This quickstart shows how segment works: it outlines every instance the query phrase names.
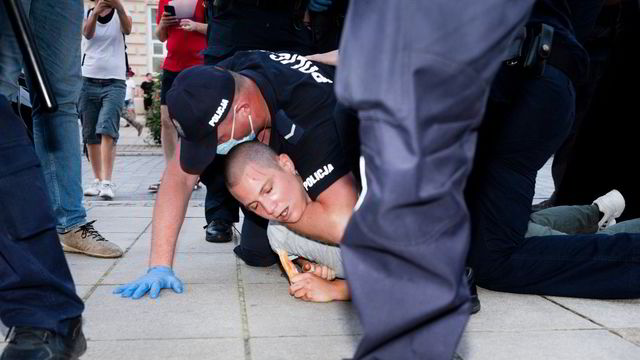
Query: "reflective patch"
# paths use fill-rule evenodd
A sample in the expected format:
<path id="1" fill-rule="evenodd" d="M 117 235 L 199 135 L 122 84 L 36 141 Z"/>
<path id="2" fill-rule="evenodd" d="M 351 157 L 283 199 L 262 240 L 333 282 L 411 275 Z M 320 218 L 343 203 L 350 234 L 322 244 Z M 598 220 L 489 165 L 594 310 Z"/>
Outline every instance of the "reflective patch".
<path id="1" fill-rule="evenodd" d="M 176 129 L 177 132 L 180 137 L 185 138 L 185 134 L 181 126 L 175 119 L 171 119 L 171 120 L 173 124 Z"/>
<path id="2" fill-rule="evenodd" d="M 361 182 L 362 189 L 359 196 L 357 201 L 354 207 L 354 211 L 357 211 L 359 209 L 363 202 L 367 192 L 367 183 L 365 171 L 365 158 L 362 156 L 360 156 L 359 166 L 360 170 Z"/>

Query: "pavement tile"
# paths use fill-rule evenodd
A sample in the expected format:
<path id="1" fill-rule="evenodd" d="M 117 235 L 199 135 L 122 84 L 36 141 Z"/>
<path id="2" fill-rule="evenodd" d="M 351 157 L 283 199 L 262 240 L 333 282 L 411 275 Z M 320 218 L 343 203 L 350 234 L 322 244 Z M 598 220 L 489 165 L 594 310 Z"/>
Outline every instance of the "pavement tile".
<path id="1" fill-rule="evenodd" d="M 640 326 L 640 299 L 630 300 L 596 300 L 559 297 L 551 297 L 549 298 L 563 305 L 608 328 L 615 328 L 636 327 Z"/>
<path id="2" fill-rule="evenodd" d="M 480 288 L 479 295 L 481 306 L 481 311 L 471 317 L 467 327 L 467 331 L 505 331 L 579 329 L 588 329 L 599 328 L 598 326 L 566 310 L 539 296 L 514 294 L 495 292 Z"/>
<path id="3" fill-rule="evenodd" d="M 635 327 L 637 328 L 614 329 L 614 331 L 620 334 L 624 339 L 633 343 L 639 346 L 640 346 L 640 327 Z"/>
<path id="4" fill-rule="evenodd" d="M 287 282 L 284 278 L 280 284 L 250 284 L 245 287 L 244 292 L 250 333 L 251 337 L 270 336 L 314 336 L 337 335 L 360 335 L 362 331 L 359 321 L 350 302 L 312 303 L 299 300 L 289 296 Z"/>
<path id="5" fill-rule="evenodd" d="M 263 284 L 282 283 L 286 283 L 287 281 L 286 275 L 283 272 L 278 264 L 273 265 L 269 267 L 252 267 L 245 264 L 241 261 L 241 277 L 245 285 L 246 284 Z"/>
<path id="6" fill-rule="evenodd" d="M 145 360 L 151 359 L 158 360 L 173 359 L 177 360 L 192 359 L 240 360 L 244 358 L 244 346 L 241 338 L 233 338 L 223 339 L 218 338 L 214 339 L 191 339 L 135 340 L 101 341 L 88 341 L 88 349 L 82 359 L 112 359 Z"/>
<path id="7" fill-rule="evenodd" d="M 103 237 L 108 240 L 118 245 L 123 251 L 130 247 L 136 240 L 141 234 L 137 232 L 100 232 Z"/>
<path id="8" fill-rule="evenodd" d="M 205 236 L 204 229 L 195 229 L 183 229 L 180 234 L 176 246 L 176 251 L 180 253 L 214 253 L 233 254 L 233 248 L 237 245 L 233 242 L 225 243 L 210 243 L 205 240 Z M 130 251 L 137 252 L 143 252 L 149 254 L 151 243 L 151 231 L 150 229 L 141 235 L 139 240 L 135 244 Z"/>
<path id="9" fill-rule="evenodd" d="M 465 333 L 457 351 L 464 360 L 542 360 L 635 360 L 640 359 L 640 347 L 636 346 L 605 330 L 598 330 L 564 331 L 472 332 Z"/>
<path id="10" fill-rule="evenodd" d="M 293 359 L 316 360 L 325 360 L 329 359 L 338 360 L 353 356 L 360 338 L 359 336 L 311 336 L 309 337 L 302 336 L 298 337 L 267 337 L 251 338 L 250 343 L 252 360 L 274 360 Z"/>
<path id="11" fill-rule="evenodd" d="M 124 298 L 112 293 L 114 286 L 99 286 L 86 302 L 84 327 L 86 336 L 91 340 L 182 339 L 225 337 L 241 337 L 242 331 L 238 293 L 236 284 L 213 284 L 187 285 L 183 294 L 177 294 L 170 290 L 164 289 L 157 299 L 151 299 L 147 296 L 141 299 L 135 300 Z"/>
<path id="12" fill-rule="evenodd" d="M 82 298 L 87 295 L 90 290 L 93 287 L 90 285 L 76 285 L 76 294 L 80 297 Z"/>
<path id="13" fill-rule="evenodd" d="M 237 282 L 236 260 L 234 254 L 218 254 L 212 253 L 208 254 L 194 253 L 177 253 L 175 258 L 173 267 L 176 274 L 184 283 L 195 284 L 224 284 Z M 146 273 L 148 266 L 148 253 L 136 253 L 135 256 L 127 254 L 117 265 L 104 280 L 102 284 L 123 284 L 134 280 Z"/>
<path id="14" fill-rule="evenodd" d="M 107 259 L 92 257 L 80 254 L 66 253 L 66 258 L 72 274 L 72 276 L 76 285 L 92 285 L 99 281 L 114 263 L 117 259 Z"/>
<path id="15" fill-rule="evenodd" d="M 114 206 L 94 206 L 88 210 L 88 216 L 98 219 L 117 217 L 134 218 L 152 218 L 153 207 L 147 206 L 132 206 L 116 205 Z"/>
<path id="16" fill-rule="evenodd" d="M 151 218 L 127 217 L 107 217 L 103 218 L 99 218 L 94 224 L 94 226 L 99 232 L 112 233 L 130 232 L 137 233 L 142 233 L 151 222 Z M 97 218 L 88 217 L 90 221 Z"/>

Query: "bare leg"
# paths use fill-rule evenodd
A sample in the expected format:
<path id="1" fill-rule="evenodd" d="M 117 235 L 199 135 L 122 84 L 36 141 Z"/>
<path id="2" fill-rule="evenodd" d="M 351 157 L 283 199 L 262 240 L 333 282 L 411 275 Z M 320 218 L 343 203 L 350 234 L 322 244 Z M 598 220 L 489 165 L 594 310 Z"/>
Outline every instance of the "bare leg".
<path id="1" fill-rule="evenodd" d="M 87 144 L 87 149 L 93 173 L 96 179 L 103 180 L 101 172 L 101 144 Z"/>
<path id="2" fill-rule="evenodd" d="M 164 155 L 167 162 L 174 156 L 177 143 L 178 139 L 177 132 L 175 128 L 170 119 L 168 111 L 168 107 L 165 105 L 161 105 L 161 138 Z"/>
<path id="3" fill-rule="evenodd" d="M 111 181 L 114 161 L 115 161 L 115 145 L 112 137 L 106 135 L 102 135 L 101 147 L 102 173 L 101 180 L 106 180 Z"/>

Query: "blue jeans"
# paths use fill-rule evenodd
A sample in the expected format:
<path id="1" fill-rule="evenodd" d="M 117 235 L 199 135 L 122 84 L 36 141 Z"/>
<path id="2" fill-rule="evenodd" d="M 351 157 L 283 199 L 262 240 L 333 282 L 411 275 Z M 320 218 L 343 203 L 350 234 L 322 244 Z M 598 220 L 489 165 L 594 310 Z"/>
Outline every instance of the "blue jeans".
<path id="1" fill-rule="evenodd" d="M 36 152 L 41 164 L 56 219 L 57 232 L 66 232 L 86 223 L 86 213 L 82 203 L 83 198 L 81 178 L 81 150 L 79 136 L 77 105 L 81 84 L 80 51 L 83 10 L 83 1 L 73 0 L 62 3 L 38 0 L 22 0 L 23 5 L 28 13 L 29 21 L 33 26 L 34 34 L 47 76 L 60 108 L 54 113 L 43 112 L 40 101 L 33 90 L 30 94 L 33 107 L 34 139 Z M 15 99 L 17 92 L 17 78 L 22 67 L 22 57 L 4 9 L 0 13 L 0 93 L 10 99 Z M 31 81 L 28 81 L 32 90 Z"/>
<path id="2" fill-rule="evenodd" d="M 469 265 L 474 268 L 478 285 L 493 290 L 520 293 L 593 298 L 635 298 L 640 296 L 640 233 L 558 235 L 525 237 L 529 222 L 537 172 L 564 141 L 572 125 L 575 96 L 571 82 L 563 73 L 548 64 L 542 76 L 535 78 L 528 77 L 514 69 L 503 67 L 494 82 L 486 116 L 479 134 L 477 151 L 473 171 L 468 183 L 466 194 L 472 221 L 472 232 Z"/>
<path id="3" fill-rule="evenodd" d="M 543 236 L 552 235 L 570 235 L 590 233 L 615 234 L 620 233 L 640 233 L 640 219 L 635 219 L 619 222 L 602 230 L 598 230 L 598 223 L 602 215 L 597 205 L 590 205 L 566 206 L 555 206 L 532 213 L 530 219 L 525 237 Z"/>

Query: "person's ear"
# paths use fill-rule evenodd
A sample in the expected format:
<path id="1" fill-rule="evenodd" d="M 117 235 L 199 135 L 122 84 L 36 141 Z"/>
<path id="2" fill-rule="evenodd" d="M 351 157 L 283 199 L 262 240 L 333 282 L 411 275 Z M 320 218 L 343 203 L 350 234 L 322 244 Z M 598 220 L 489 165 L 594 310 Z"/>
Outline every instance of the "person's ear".
<path id="1" fill-rule="evenodd" d="M 293 174 L 297 174 L 294 163 L 288 155 L 283 153 L 283 154 L 278 155 L 278 163 L 281 168 L 287 172 Z"/>

